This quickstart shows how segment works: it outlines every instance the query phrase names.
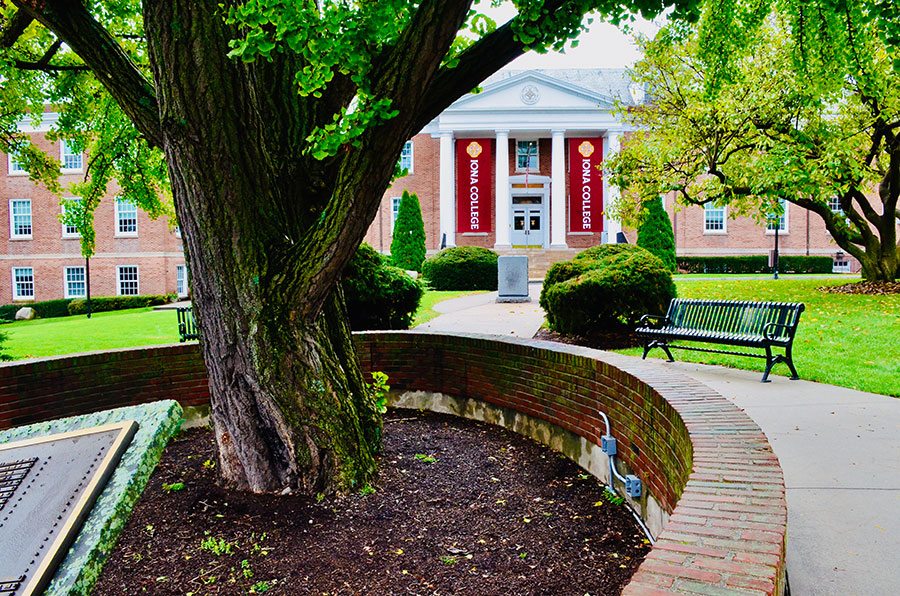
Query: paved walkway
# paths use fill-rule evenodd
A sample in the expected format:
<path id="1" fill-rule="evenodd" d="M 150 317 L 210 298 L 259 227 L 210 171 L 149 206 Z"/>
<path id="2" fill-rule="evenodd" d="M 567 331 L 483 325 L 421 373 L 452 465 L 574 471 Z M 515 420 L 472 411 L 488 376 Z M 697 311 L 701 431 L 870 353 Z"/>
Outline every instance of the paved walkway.
<path id="1" fill-rule="evenodd" d="M 900 399 L 804 381 L 792 381 L 774 374 L 769 384 L 758 382 L 762 373 L 680 362 L 670 363 L 659 361 L 660 366 L 672 367 L 712 387 L 747 412 L 765 432 L 784 469 L 788 509 L 788 575 L 793 596 L 895 596 L 900 591 Z M 532 303 L 496 304 L 496 293 L 459 298 L 436 305 L 443 314 L 416 330 L 434 332 L 471 332 L 531 338 L 544 319 L 537 302 L 540 284 L 530 284 Z"/>

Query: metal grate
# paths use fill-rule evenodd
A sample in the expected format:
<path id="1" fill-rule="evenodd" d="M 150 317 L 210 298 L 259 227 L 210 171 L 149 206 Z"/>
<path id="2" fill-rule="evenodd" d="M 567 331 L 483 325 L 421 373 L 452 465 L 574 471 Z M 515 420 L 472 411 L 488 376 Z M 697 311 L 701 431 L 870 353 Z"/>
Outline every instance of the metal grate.
<path id="1" fill-rule="evenodd" d="M 14 578 L 4 578 L 0 577 L 0 596 L 13 596 L 25 579 L 25 575 Z"/>
<path id="2" fill-rule="evenodd" d="M 2 510 L 29 472 L 38 460 L 37 456 L 32 458 L 24 459 L 8 462 L 4 462 L 0 463 L 0 510 Z M 14 580 L 8 580 L 0 579 L 0 594 L 3 594 L 4 590 L 3 586 Z"/>

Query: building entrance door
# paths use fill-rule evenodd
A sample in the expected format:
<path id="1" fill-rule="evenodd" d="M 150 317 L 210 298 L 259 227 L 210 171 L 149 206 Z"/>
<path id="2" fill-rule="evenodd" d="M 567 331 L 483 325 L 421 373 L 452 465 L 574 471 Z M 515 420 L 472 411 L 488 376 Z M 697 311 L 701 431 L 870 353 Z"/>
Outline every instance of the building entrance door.
<path id="1" fill-rule="evenodd" d="M 512 247 L 538 248 L 543 247 L 545 242 L 545 230 L 543 208 L 540 197 L 529 196 L 517 197 L 513 196 L 512 201 L 512 227 L 510 239 Z"/>

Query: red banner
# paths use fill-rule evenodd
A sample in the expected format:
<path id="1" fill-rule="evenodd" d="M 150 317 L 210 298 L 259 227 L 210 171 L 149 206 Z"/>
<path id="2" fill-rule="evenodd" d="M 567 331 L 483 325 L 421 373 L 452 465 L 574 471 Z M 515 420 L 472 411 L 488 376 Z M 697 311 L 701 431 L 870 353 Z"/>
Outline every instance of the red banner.
<path id="1" fill-rule="evenodd" d="M 487 233 L 491 231 L 491 139 L 456 139 L 457 153 L 457 233 Z"/>
<path id="2" fill-rule="evenodd" d="M 602 174 L 600 168 L 602 164 L 602 137 L 594 138 L 569 138 L 569 160 L 570 232 L 601 232 L 603 228 L 603 203 Z"/>

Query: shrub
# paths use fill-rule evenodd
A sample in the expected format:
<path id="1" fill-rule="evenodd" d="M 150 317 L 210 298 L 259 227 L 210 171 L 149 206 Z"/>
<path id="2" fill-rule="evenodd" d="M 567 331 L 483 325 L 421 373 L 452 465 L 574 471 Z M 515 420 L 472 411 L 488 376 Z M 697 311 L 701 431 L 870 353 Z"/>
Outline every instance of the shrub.
<path id="1" fill-rule="evenodd" d="M 36 318 L 51 318 L 64 316 L 68 316 L 68 306 L 72 299 L 59 299 L 55 300 L 30 303 L 19 303 L 0 306 L 0 319 L 14 320 L 16 312 L 23 307 L 31 307 L 35 312 Z"/>
<path id="2" fill-rule="evenodd" d="M 397 218 L 394 226 L 393 239 L 391 245 L 391 260 L 393 265 L 405 270 L 420 271 L 426 255 L 426 240 L 424 226 L 418 196 L 414 193 L 410 195 L 405 189 L 400 202 Z"/>
<path id="3" fill-rule="evenodd" d="M 645 204 L 645 212 L 643 221 L 638 231 L 637 245 L 647 250 L 659 258 L 672 271 L 676 271 L 676 252 L 674 235 L 670 219 L 663 206 L 662 199 L 658 198 Z"/>
<path id="4" fill-rule="evenodd" d="M 498 254 L 486 248 L 470 246 L 459 246 L 443 250 L 433 257 L 425 261 L 422 269 L 423 275 L 434 290 L 498 290 L 498 277 L 497 266 Z"/>
<path id="5" fill-rule="evenodd" d="M 793 273 L 833 273 L 834 262 L 831 256 L 779 256 L 779 269 L 784 272 Z"/>
<path id="6" fill-rule="evenodd" d="M 546 276 L 539 303 L 545 310 L 550 327 L 560 333 L 578 335 L 588 335 L 605 330 L 618 330 L 626 326 L 634 326 L 643 314 L 664 314 L 671 300 L 677 296 L 671 273 L 661 260 L 642 248 L 630 245 L 601 245 L 582 252 L 571 261 L 558 263 L 552 266 Z"/>
<path id="7" fill-rule="evenodd" d="M 371 329 L 407 329 L 411 323 L 423 294 L 423 288 L 420 282 L 411 278 L 405 271 L 391 265 L 386 257 L 380 254 L 367 244 L 362 244 L 346 268 L 342 282 L 351 328 L 356 331 Z"/>
<path id="8" fill-rule="evenodd" d="M 165 304 L 170 302 L 170 295 L 136 295 L 134 296 L 99 296 L 91 298 L 91 312 L 102 312 L 141 308 Z M 71 301 L 68 306 L 68 314 L 71 315 L 87 314 L 87 303 L 86 299 L 79 298 Z"/>
<path id="9" fill-rule="evenodd" d="M 695 257 L 678 257 L 677 261 L 679 270 L 689 273 L 734 274 L 770 273 L 771 269 L 768 265 L 768 255 L 752 255 L 750 256 Z M 833 268 L 833 259 L 828 256 L 779 256 L 779 271 L 791 273 L 831 273 Z"/>

